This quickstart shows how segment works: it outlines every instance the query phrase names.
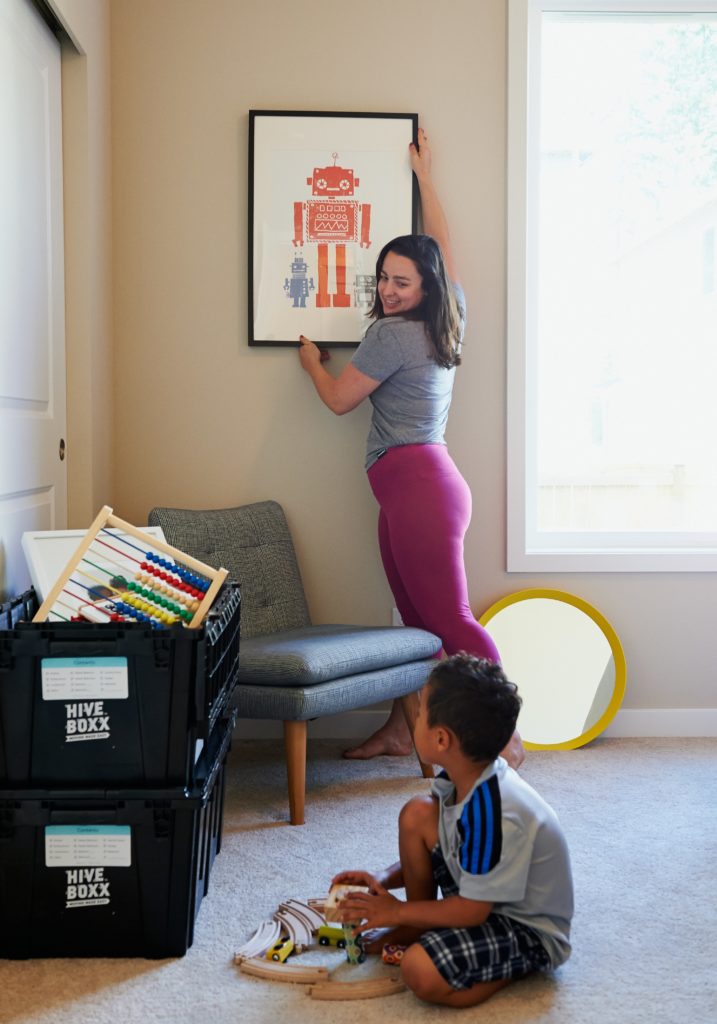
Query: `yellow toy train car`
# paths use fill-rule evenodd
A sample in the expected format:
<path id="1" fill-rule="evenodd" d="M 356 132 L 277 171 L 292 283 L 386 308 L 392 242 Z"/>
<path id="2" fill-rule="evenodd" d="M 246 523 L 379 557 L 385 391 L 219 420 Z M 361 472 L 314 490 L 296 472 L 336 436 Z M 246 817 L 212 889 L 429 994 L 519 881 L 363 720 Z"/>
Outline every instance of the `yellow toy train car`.
<path id="1" fill-rule="evenodd" d="M 283 938 L 268 949 L 266 953 L 266 959 L 276 962 L 284 962 L 293 953 L 295 949 L 293 941 L 289 938 Z"/>

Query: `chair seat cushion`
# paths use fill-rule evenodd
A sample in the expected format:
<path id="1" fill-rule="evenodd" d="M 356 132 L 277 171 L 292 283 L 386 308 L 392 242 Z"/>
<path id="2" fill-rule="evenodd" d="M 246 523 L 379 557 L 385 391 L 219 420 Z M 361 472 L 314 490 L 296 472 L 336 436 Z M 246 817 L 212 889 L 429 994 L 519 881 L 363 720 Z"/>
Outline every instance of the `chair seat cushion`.
<path id="1" fill-rule="evenodd" d="M 372 627 L 326 624 L 298 628 L 243 640 L 240 647 L 238 682 L 271 686 L 305 686 L 431 658 L 439 652 L 442 642 L 432 633 L 412 627 Z"/>
<path id="2" fill-rule="evenodd" d="M 257 719 L 305 721 L 325 716 L 347 712 L 387 700 L 399 698 L 415 692 L 423 686 L 432 670 L 439 662 L 430 658 L 372 672 L 368 672 L 307 686 L 294 685 L 278 686 L 239 684 L 234 688 L 233 703 L 241 719 Z"/>

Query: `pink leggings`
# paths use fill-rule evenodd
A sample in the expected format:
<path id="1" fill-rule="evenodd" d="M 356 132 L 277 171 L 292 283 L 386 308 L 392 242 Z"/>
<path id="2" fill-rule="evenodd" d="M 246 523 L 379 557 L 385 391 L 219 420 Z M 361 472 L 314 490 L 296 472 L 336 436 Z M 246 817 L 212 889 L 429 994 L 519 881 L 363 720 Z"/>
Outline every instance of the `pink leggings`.
<path id="1" fill-rule="evenodd" d="M 379 519 L 379 545 L 384 568 L 398 609 L 405 625 L 423 628 L 438 635 L 447 656 L 462 650 L 498 662 L 499 654 L 490 636 L 474 617 L 470 609 L 464 560 L 463 540 L 471 517 L 471 496 L 469 488 L 444 446 L 440 444 L 395 446 L 369 468 L 368 479 L 381 509 Z"/>

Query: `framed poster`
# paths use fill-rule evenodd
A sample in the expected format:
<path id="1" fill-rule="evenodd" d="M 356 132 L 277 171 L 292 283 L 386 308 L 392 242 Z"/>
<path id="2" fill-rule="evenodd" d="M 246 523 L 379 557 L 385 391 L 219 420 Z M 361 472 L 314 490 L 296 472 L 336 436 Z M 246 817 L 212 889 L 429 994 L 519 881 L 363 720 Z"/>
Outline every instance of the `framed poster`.
<path id="1" fill-rule="evenodd" d="M 366 316 L 374 303 L 376 258 L 384 244 L 396 236 L 415 232 L 418 192 L 410 162 L 409 143 L 417 140 L 418 114 L 317 112 L 254 110 L 249 113 L 249 344 L 257 346 L 298 346 L 301 333 L 323 347 L 357 346 L 369 324 Z"/>

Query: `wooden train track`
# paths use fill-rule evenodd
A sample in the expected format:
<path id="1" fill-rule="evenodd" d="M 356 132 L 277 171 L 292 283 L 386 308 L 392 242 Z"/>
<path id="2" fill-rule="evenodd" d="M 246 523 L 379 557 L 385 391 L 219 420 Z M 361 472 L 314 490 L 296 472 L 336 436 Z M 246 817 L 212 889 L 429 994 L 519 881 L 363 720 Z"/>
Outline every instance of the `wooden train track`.
<path id="1" fill-rule="evenodd" d="M 275 981 L 304 984 L 323 983 L 328 981 L 329 973 L 327 968 L 322 966 L 306 966 L 274 962 L 263 959 L 249 958 L 239 964 L 240 971 L 246 974 Z"/>
<path id="2" fill-rule="evenodd" d="M 350 982 L 322 981 L 311 986 L 308 991 L 311 998 L 322 1000 L 356 1000 L 390 996 L 406 990 L 406 985 L 398 975 L 386 978 L 379 978 Z"/>

